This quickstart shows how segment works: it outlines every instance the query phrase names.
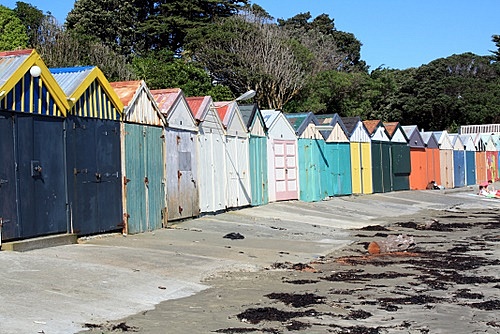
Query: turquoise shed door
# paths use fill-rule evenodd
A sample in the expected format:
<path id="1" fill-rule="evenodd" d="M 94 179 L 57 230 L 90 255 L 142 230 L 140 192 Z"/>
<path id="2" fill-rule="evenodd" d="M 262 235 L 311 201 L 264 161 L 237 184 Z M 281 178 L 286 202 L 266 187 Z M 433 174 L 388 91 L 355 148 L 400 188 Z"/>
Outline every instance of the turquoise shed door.
<path id="1" fill-rule="evenodd" d="M 338 185 L 336 171 L 338 168 L 338 148 L 337 143 L 324 143 L 324 153 L 326 158 L 326 162 L 324 166 L 321 177 L 322 181 L 322 186 L 324 190 L 329 197 L 333 196 L 337 193 L 338 189 Z"/>
<path id="2" fill-rule="evenodd" d="M 338 192 L 335 194 L 342 195 L 352 195 L 352 183 L 350 151 L 350 145 L 347 141 L 347 143 L 340 143 L 336 144 L 338 149 L 337 148 L 338 155 L 337 186 Z"/>
<path id="3" fill-rule="evenodd" d="M 254 206 L 266 204 L 269 202 L 268 191 L 267 160 L 267 137 L 252 136 L 251 134 L 249 143 L 250 167 L 251 193 L 252 191 L 251 200 L 252 200 L 251 204 Z"/>
<path id="4" fill-rule="evenodd" d="M 322 184 L 328 186 L 329 196 L 349 195 L 352 194 L 351 166 L 350 153 L 350 143 L 341 143 L 331 142 L 329 143 L 325 143 L 325 155 L 327 158 L 328 164 L 327 169 L 329 173 L 327 173 L 325 181 L 322 177 Z"/>
<path id="5" fill-rule="evenodd" d="M 300 187 L 299 196 L 300 200 L 308 202 L 318 201 L 322 199 L 321 192 L 320 179 L 319 158 L 321 153 L 318 149 L 319 145 L 315 139 L 302 139 L 298 139 L 298 147 L 299 155 L 298 153 L 299 165 L 299 177 Z"/>
<path id="6" fill-rule="evenodd" d="M 466 184 L 469 185 L 474 185 L 476 182 L 476 178 L 475 157 L 475 152 L 473 151 L 467 151 L 465 152 L 466 164 Z"/>
<path id="7" fill-rule="evenodd" d="M 161 228 L 163 226 L 162 215 L 162 211 L 165 206 L 165 195 L 163 178 L 164 172 L 164 160 L 162 132 L 162 128 L 138 124 L 125 124 L 125 176 L 126 180 L 125 193 L 125 197 L 127 220 L 127 233 L 134 234 Z"/>

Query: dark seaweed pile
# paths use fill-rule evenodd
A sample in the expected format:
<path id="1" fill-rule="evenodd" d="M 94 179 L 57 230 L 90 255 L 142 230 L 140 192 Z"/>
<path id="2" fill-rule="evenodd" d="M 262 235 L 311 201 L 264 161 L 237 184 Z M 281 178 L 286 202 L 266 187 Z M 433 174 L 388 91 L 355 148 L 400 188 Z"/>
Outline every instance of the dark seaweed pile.
<path id="1" fill-rule="evenodd" d="M 265 294 L 270 303 L 282 302 L 284 307 L 271 307 L 260 301 L 258 307 L 250 307 L 235 316 L 242 322 L 264 327 L 236 328 L 218 329 L 218 333 L 236 333 L 257 332 L 283 333 L 287 331 L 308 331 L 332 333 L 370 334 L 387 333 L 391 330 L 418 333 L 433 333 L 426 322 L 419 323 L 416 319 L 398 319 L 396 315 L 402 311 L 419 313 L 422 319 L 427 311 L 431 319 L 436 305 L 466 308 L 488 313 L 470 322 L 482 327 L 476 331 L 491 333 L 500 327 L 500 322 L 497 315 L 500 305 L 498 294 L 490 291 L 500 288 L 498 273 L 500 262 L 494 255 L 500 239 L 500 216 L 498 210 L 487 210 L 480 212 L 437 212 L 435 216 L 417 221 L 411 220 L 398 222 L 387 226 L 373 225 L 360 229 L 364 234 L 354 235 L 361 239 L 349 249 L 342 250 L 344 254 L 333 254 L 319 262 L 308 264 L 275 263 L 270 269 L 290 270 L 290 274 L 282 277 L 283 290 Z M 368 243 L 387 237 L 388 230 L 392 234 L 404 234 L 414 237 L 417 245 L 413 252 L 372 256 L 366 250 Z M 287 287 L 293 285 L 304 290 L 291 293 Z M 316 305 L 314 310 L 307 308 Z"/>

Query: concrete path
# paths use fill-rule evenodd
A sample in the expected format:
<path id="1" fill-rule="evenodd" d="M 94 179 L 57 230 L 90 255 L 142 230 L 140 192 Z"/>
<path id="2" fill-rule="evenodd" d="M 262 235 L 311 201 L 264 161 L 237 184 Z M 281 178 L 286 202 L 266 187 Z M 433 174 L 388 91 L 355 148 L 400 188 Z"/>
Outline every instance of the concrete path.
<path id="1" fill-rule="evenodd" d="M 109 235 L 80 240 L 79 244 L 40 249 L 22 253 L 1 251 L 0 259 L 0 333 L 68 333 L 80 331 L 85 323 L 98 324 L 109 320 L 118 319 L 153 308 L 161 301 L 188 296 L 207 288 L 202 281 L 207 277 L 231 270 L 258 270 L 279 262 L 306 262 L 327 254 L 350 243 L 347 230 L 374 224 L 381 224 L 397 217 L 431 209 L 500 208 L 500 200 L 490 200 L 474 196 L 471 189 L 463 191 L 409 191 L 361 196 L 341 197 L 315 203 L 283 202 L 207 216 L 171 225 L 170 228 L 137 235 Z M 231 240 L 222 237 L 231 232 L 239 233 L 246 238 L 239 240 Z"/>

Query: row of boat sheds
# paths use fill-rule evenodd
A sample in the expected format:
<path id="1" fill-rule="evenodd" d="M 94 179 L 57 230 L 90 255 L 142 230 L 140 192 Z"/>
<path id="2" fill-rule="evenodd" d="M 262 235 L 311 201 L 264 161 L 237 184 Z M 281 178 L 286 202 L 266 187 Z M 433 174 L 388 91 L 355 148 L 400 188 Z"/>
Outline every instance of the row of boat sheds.
<path id="1" fill-rule="evenodd" d="M 279 110 L 260 110 L 256 104 L 239 104 L 235 101 L 215 102 L 210 96 L 186 97 L 180 89 L 149 90 L 144 81 L 109 82 L 98 67 L 48 68 L 35 50 L 0 52 L 0 229 L 2 242 L 59 234 L 91 235 L 110 232 L 137 233 L 163 228 L 170 222 L 227 210 L 285 200 L 319 201 L 333 196 L 422 189 L 432 180 L 448 189 L 498 179 L 498 154 L 500 138 L 489 130 L 458 134 L 420 131 L 417 127 L 337 115 L 285 114 Z"/>

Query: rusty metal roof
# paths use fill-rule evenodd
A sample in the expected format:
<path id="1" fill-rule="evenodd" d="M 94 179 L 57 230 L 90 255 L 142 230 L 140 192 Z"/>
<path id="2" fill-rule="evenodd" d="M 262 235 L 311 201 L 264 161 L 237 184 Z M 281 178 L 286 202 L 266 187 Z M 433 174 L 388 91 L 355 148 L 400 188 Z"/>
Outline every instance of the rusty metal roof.
<path id="1" fill-rule="evenodd" d="M 365 120 L 364 122 L 363 120 L 363 125 L 364 125 L 367 131 L 370 135 L 373 135 L 382 122 L 379 120 Z"/>
<path id="2" fill-rule="evenodd" d="M 141 86 L 142 81 L 139 80 L 135 81 L 131 81 L 111 82 L 110 84 L 122 102 L 124 106 L 129 106 L 137 92 Z"/>
<path id="3" fill-rule="evenodd" d="M 236 102 L 230 101 L 223 101 L 221 102 L 215 102 L 214 104 L 217 110 L 219 116 L 224 126 L 227 127 L 227 126 L 229 122 L 232 110 L 233 109 Z"/>
<path id="4" fill-rule="evenodd" d="M 384 126 L 386 130 L 389 135 L 390 138 L 392 138 L 397 129 L 399 125 L 399 122 L 383 122 L 383 126 Z"/>
<path id="5" fill-rule="evenodd" d="M 182 90 L 179 88 L 170 88 L 168 89 L 151 90 L 151 93 L 155 99 L 161 112 L 164 114 L 168 114 L 176 102 L 182 95 Z"/>
<path id="6" fill-rule="evenodd" d="M 194 118 L 198 121 L 203 121 L 206 115 L 206 112 L 212 103 L 212 99 L 211 96 L 201 96 L 197 97 L 187 97 L 186 100 L 189 106 Z"/>

